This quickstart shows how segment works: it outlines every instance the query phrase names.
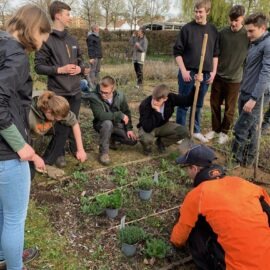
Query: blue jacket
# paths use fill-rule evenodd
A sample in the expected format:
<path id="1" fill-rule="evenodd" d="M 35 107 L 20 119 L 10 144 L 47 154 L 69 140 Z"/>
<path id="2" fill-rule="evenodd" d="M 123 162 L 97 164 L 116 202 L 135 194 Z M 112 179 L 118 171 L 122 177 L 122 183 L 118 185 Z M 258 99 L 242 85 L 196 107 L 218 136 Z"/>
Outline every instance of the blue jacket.
<path id="1" fill-rule="evenodd" d="M 266 32 L 262 37 L 251 43 L 248 52 L 244 69 L 243 79 L 241 85 L 241 94 L 256 101 L 260 99 L 264 92 L 266 95 L 270 89 L 270 33 Z"/>

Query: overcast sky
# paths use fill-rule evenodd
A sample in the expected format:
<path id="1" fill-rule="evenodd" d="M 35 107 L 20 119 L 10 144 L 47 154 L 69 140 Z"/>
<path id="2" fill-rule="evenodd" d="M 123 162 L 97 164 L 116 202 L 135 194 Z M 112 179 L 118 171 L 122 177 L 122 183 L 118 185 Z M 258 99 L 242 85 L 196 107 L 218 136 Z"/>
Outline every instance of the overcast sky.
<path id="1" fill-rule="evenodd" d="M 170 5 L 170 9 L 166 17 L 173 17 L 179 15 L 181 7 L 181 0 L 169 0 L 173 3 Z M 22 4 L 26 2 L 25 0 L 13 0 L 12 2 L 11 0 L 11 5 L 14 9 L 15 8 L 22 5 Z M 124 0 L 126 1 L 128 0 Z"/>

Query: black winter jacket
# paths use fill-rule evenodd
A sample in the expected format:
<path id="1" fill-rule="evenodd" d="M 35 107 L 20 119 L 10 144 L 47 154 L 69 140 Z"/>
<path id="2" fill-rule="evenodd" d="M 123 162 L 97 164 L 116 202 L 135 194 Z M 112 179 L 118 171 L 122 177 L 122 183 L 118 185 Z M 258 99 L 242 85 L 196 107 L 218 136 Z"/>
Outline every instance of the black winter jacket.
<path id="1" fill-rule="evenodd" d="M 46 43 L 44 43 L 41 49 L 36 53 L 35 60 L 35 70 L 38 74 L 47 75 L 48 77 L 48 89 L 55 92 L 57 94 L 63 96 L 71 96 L 75 95 L 80 92 L 80 84 L 81 76 L 84 70 L 84 65 L 82 60 L 82 56 L 76 39 L 70 35 L 68 33 L 66 30 L 62 31 L 53 30 L 48 39 Z M 80 74 L 76 75 L 61 74 L 57 74 L 57 68 L 71 63 L 80 66 L 82 70 Z"/>
<path id="2" fill-rule="evenodd" d="M 145 132 L 150 133 L 152 130 L 161 126 L 168 122 L 174 111 L 175 106 L 183 106 L 187 107 L 192 105 L 194 96 L 194 91 L 192 91 L 190 95 L 186 96 L 181 96 L 173 93 L 169 93 L 167 101 L 165 102 L 164 111 L 164 118 L 163 118 L 161 113 L 152 108 L 151 104 L 152 98 L 152 96 L 148 96 L 140 105 L 139 110 L 140 115 L 139 122 L 137 126 L 138 128 L 142 127 Z"/>
<path id="3" fill-rule="evenodd" d="M 90 59 L 101 58 L 102 58 L 102 49 L 100 37 L 93 33 L 89 34 L 86 41 L 87 43 L 88 51 L 88 55 Z"/>
<path id="4" fill-rule="evenodd" d="M 22 45 L 5 32 L 0 32 L 0 130 L 4 130 L 14 124 L 17 128 L 25 140 L 28 141 L 28 116 L 30 109 L 32 93 L 32 80 L 30 76 L 30 69 L 28 57 Z M 19 157 L 0 135 L 0 160 L 5 160 L 18 159 Z"/>

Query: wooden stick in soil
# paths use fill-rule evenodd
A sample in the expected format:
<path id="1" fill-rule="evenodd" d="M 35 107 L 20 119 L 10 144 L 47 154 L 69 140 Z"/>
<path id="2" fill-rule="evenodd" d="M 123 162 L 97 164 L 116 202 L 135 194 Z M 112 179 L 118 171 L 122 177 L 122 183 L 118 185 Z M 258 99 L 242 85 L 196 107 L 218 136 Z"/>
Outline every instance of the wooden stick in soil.
<path id="1" fill-rule="evenodd" d="M 257 176 L 258 165 L 259 161 L 259 153 L 260 147 L 261 133 L 263 118 L 264 99 L 264 93 L 261 98 L 260 111 L 258 127 L 257 141 L 256 144 L 256 153 L 254 165 L 254 180 L 256 180 Z"/>
<path id="2" fill-rule="evenodd" d="M 190 129 L 190 133 L 192 137 L 194 130 L 194 128 L 195 115 L 197 103 L 200 86 L 200 79 L 203 75 L 202 72 L 204 61 L 206 49 L 208 37 L 208 34 L 204 34 L 203 42 L 201 52 L 201 56 L 200 61 L 199 68 L 197 76 L 198 76 L 195 82 L 195 91 L 193 104 L 191 114 Z"/>
<path id="3" fill-rule="evenodd" d="M 187 257 L 172 263 L 170 265 L 160 268 L 160 270 L 169 270 L 173 269 L 177 266 L 183 265 L 188 263 L 192 261 L 192 257 L 190 256 Z"/>
<path id="4" fill-rule="evenodd" d="M 127 225 L 132 224 L 146 219 L 150 217 L 157 216 L 168 212 L 176 209 L 180 207 L 182 205 L 179 205 L 175 206 L 171 208 L 163 210 L 159 212 L 154 213 L 147 216 L 145 216 L 141 218 L 127 222 L 124 224 Z M 108 229 L 108 231 L 118 228 L 121 225 L 118 225 L 114 226 Z"/>

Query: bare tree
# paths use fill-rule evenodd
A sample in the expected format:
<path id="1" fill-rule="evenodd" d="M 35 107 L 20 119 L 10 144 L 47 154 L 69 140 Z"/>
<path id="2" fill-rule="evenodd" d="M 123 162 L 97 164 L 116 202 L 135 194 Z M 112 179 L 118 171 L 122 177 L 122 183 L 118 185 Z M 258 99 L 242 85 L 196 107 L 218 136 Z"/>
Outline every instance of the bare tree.
<path id="1" fill-rule="evenodd" d="M 98 0 L 82 0 L 82 3 L 80 11 L 81 11 L 81 17 L 87 22 L 88 26 L 89 30 L 90 29 L 91 25 L 98 22 L 99 19 L 101 15 L 100 10 L 100 8 Z"/>
<path id="2" fill-rule="evenodd" d="M 138 22 L 139 17 L 140 17 L 144 14 L 146 10 L 146 6 L 147 0 L 128 0 L 128 11 L 131 28 L 131 29 L 136 29 L 136 26 Z M 134 24 L 134 28 L 133 27 Z"/>
<path id="3" fill-rule="evenodd" d="M 6 21 L 6 17 L 9 12 L 10 6 L 10 1 L 8 0 L 0 0 L 0 28 L 4 29 Z"/>
<path id="4" fill-rule="evenodd" d="M 151 31 L 152 29 L 152 25 L 155 19 L 156 18 L 160 17 L 166 14 L 169 10 L 170 5 L 170 1 L 168 0 L 150 0 L 148 1 L 147 2 L 147 6 L 146 13 L 149 17 L 151 25 Z"/>

